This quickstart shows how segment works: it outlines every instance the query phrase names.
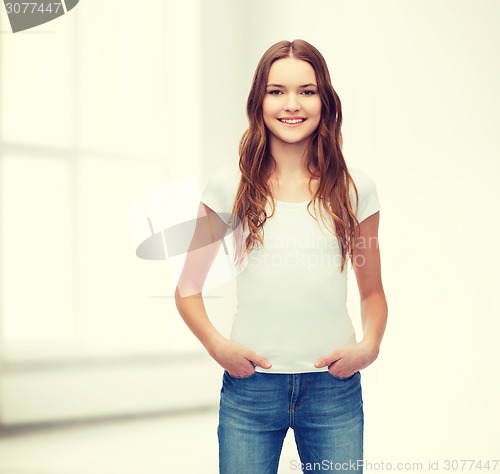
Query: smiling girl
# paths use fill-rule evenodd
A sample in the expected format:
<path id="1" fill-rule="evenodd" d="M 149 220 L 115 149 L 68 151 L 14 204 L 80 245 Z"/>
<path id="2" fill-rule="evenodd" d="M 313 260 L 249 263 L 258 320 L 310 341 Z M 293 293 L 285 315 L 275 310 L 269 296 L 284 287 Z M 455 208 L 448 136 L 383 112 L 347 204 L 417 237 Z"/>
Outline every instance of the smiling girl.
<path id="1" fill-rule="evenodd" d="M 202 195 L 198 223 L 176 292 L 177 307 L 185 322 L 211 355 L 224 369 L 220 399 L 218 435 L 220 474 L 273 474 L 277 472 L 283 442 L 289 428 L 293 429 L 303 471 L 362 472 L 364 419 L 360 371 L 374 362 L 378 355 L 387 320 L 387 304 L 382 284 L 378 234 L 380 207 L 375 182 L 362 170 L 348 166 L 342 154 L 341 103 L 333 87 L 325 60 L 316 48 L 302 40 L 280 42 L 268 48 L 257 66 L 247 104 L 249 127 L 241 139 L 238 162 L 229 163 L 212 174 Z M 238 304 L 229 339 L 220 334 L 209 320 L 202 298 L 203 283 L 224 237 L 231 230 L 235 244 L 234 268 L 239 268 L 236 279 Z M 355 272 L 360 298 L 363 335 L 358 342 L 346 306 L 348 260 Z"/>

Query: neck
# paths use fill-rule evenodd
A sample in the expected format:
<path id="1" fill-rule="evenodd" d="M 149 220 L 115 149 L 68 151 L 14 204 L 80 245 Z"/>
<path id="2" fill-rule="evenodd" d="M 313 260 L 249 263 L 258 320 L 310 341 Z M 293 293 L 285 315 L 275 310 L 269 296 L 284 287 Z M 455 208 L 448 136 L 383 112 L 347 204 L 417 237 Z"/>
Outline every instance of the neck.
<path id="1" fill-rule="evenodd" d="M 273 157 L 276 163 L 276 174 L 278 178 L 297 177 L 309 176 L 306 164 L 308 141 L 303 142 L 296 144 L 291 144 L 271 139 L 270 148 L 272 157 Z"/>

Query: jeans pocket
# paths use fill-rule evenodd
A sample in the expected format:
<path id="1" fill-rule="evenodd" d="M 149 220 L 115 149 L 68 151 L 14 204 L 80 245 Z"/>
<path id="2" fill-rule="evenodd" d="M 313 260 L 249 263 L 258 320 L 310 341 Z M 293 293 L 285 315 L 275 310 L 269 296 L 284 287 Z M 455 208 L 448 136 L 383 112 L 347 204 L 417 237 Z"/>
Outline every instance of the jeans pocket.
<path id="1" fill-rule="evenodd" d="M 328 370 L 327 372 L 330 377 L 335 380 L 344 381 L 352 379 L 355 376 L 360 372 L 358 371 L 354 372 L 353 374 L 347 377 L 340 377 L 333 374 Z"/>
<path id="2" fill-rule="evenodd" d="M 226 369 L 225 372 L 229 378 L 237 380 L 246 380 L 251 378 L 255 376 L 257 372 L 254 369 L 254 372 L 249 375 L 245 376 L 237 376 L 230 374 Z"/>

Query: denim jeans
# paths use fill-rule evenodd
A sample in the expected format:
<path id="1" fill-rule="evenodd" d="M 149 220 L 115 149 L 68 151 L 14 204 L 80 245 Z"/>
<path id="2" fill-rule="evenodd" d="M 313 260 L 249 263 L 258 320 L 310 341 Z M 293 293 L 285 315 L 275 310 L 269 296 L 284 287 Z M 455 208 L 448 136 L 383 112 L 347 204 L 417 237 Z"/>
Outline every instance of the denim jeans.
<path id="1" fill-rule="evenodd" d="M 300 460 L 290 461 L 290 466 L 286 466 L 286 472 L 340 472 L 363 473 L 363 437 L 364 419 L 360 371 L 347 378 L 334 377 L 329 371 L 294 374 L 278 374 L 258 372 L 243 378 L 233 376 L 224 370 L 220 400 L 218 433 L 219 445 L 219 474 L 276 474 L 284 438 L 289 428 L 293 429 Z"/>

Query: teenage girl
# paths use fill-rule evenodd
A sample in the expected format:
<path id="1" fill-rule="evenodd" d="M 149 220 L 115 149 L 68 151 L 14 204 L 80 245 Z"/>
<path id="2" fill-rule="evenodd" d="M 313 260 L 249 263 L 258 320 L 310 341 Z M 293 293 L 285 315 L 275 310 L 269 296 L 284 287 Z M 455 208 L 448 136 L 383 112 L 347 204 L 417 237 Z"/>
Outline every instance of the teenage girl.
<path id="1" fill-rule="evenodd" d="M 362 472 L 364 419 L 360 371 L 374 362 L 378 355 L 387 320 L 388 308 L 382 284 L 378 235 L 380 207 L 375 182 L 362 170 L 348 166 L 342 153 L 341 102 L 333 87 L 325 60 L 316 48 L 302 40 L 280 42 L 268 48 L 257 66 L 247 104 L 249 126 L 240 143 L 239 160 L 223 166 L 211 176 L 201 198 L 199 219 L 176 291 L 176 305 L 183 319 L 208 352 L 224 369 L 220 399 L 218 434 L 219 444 L 219 466 L 221 474 L 273 474 L 277 472 L 282 445 L 288 429 L 292 427 L 300 459 L 289 469 L 307 472 Z M 219 333 L 208 319 L 202 296 L 203 283 L 220 246 L 229 234 L 233 237 L 238 304 L 229 339 Z M 349 259 L 355 274 L 360 296 L 363 335 L 358 342 L 346 307 L 347 285 L 347 266 Z"/>

